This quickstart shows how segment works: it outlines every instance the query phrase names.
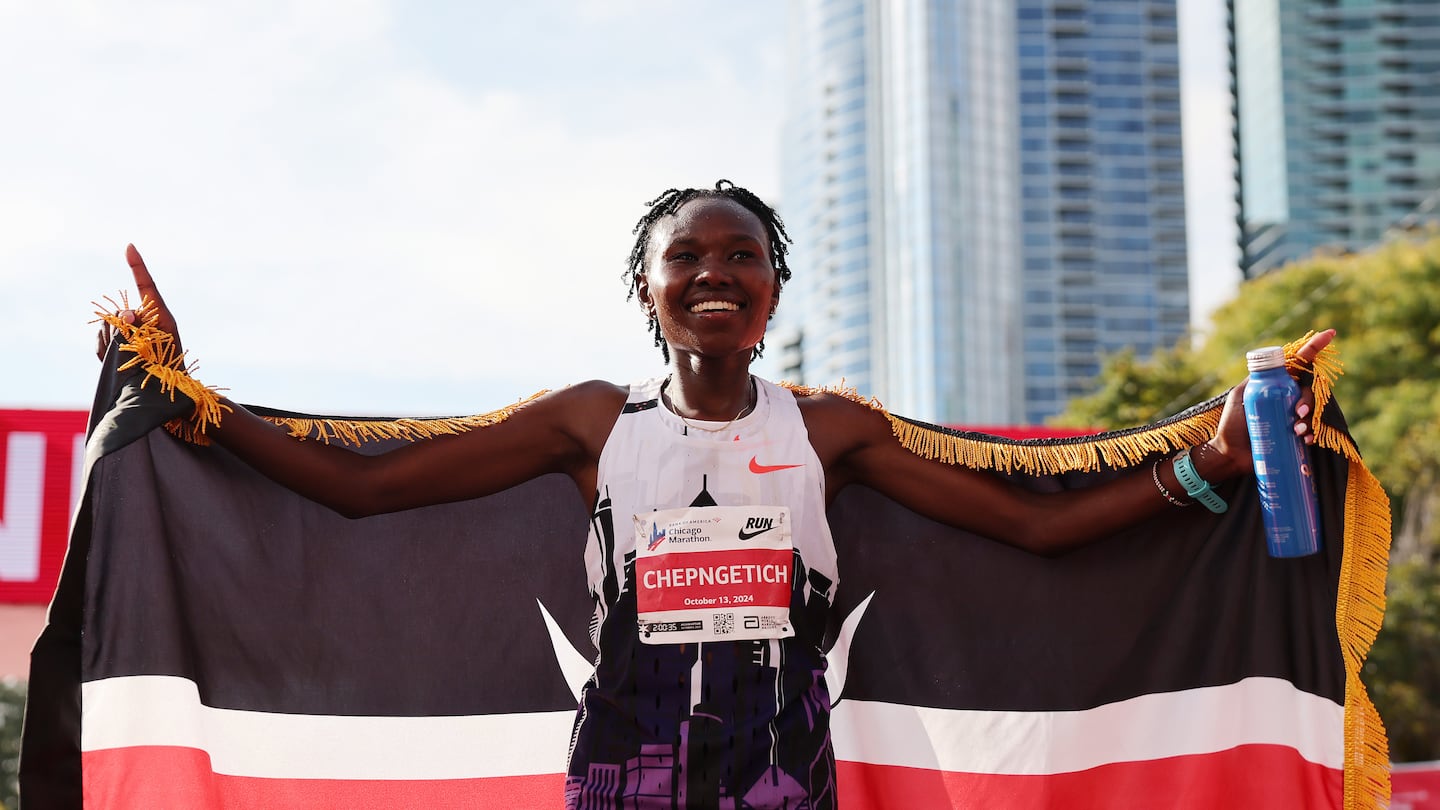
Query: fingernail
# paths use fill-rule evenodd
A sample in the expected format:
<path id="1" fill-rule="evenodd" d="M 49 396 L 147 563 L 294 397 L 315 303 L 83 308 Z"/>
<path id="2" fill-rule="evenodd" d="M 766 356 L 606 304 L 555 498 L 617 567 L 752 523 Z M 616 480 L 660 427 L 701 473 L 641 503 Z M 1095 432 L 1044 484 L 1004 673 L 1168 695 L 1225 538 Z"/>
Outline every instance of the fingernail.
<path id="1" fill-rule="evenodd" d="M 1299 422 L 1294 425 L 1294 431 L 1297 436 L 1301 436 L 1305 434 L 1308 428 L 1308 426 L 1303 422 Z"/>
<path id="2" fill-rule="evenodd" d="M 128 324 L 133 324 L 135 321 L 135 314 L 133 310 L 128 309 L 121 312 L 121 319 Z"/>
<path id="3" fill-rule="evenodd" d="M 1309 405 L 1303 403 L 1298 406 L 1296 411 L 1298 416 L 1301 418 L 1308 416 L 1311 410 Z"/>

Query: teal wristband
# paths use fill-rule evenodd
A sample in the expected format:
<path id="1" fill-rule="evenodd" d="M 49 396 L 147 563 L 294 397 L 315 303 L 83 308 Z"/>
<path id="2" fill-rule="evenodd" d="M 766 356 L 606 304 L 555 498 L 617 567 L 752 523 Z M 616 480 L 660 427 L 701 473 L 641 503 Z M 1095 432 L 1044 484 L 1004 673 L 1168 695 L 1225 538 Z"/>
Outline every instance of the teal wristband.
<path id="1" fill-rule="evenodd" d="M 1176 456 L 1173 463 L 1174 474 L 1189 496 L 1200 503 L 1213 513 L 1225 513 L 1228 509 L 1228 504 L 1214 490 L 1209 482 L 1200 477 L 1190 457 L 1190 448 L 1187 447 Z"/>

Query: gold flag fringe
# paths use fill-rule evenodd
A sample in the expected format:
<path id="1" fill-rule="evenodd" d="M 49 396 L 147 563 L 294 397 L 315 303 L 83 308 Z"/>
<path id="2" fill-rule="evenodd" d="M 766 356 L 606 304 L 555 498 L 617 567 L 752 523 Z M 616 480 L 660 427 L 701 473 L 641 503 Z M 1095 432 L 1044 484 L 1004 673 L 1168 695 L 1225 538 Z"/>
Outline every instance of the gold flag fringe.
<path id="1" fill-rule="evenodd" d="M 1366 657 L 1383 623 L 1386 601 L 1385 589 L 1391 534 L 1390 502 L 1379 482 L 1356 454 L 1348 456 L 1344 542 L 1336 610 L 1336 625 L 1346 670 L 1344 804 L 1346 810 L 1388 806 L 1391 794 L 1388 742 L 1383 723 L 1359 675 Z"/>
<path id="2" fill-rule="evenodd" d="M 195 443 L 206 443 L 203 437 L 208 426 L 219 424 L 224 413 L 233 409 L 220 396 L 221 389 L 201 383 L 193 375 L 199 364 L 186 362 L 186 353 L 181 350 L 174 335 L 159 328 L 158 305 L 147 297 L 134 312 L 134 323 L 126 322 L 120 314 L 128 308 L 128 297 L 122 291 L 119 302 L 106 296 L 106 301 L 111 305 L 108 310 L 95 302 L 97 320 L 106 324 L 117 332 L 122 339 L 121 351 L 133 353 L 134 357 L 120 365 L 118 370 L 123 372 L 140 365 L 145 374 L 141 381 L 142 388 L 153 379 L 174 403 L 177 392 L 192 401 L 195 409 L 189 417 L 170 421 L 166 426 L 172 433 Z"/>
<path id="3" fill-rule="evenodd" d="M 120 314 L 129 308 L 126 294 L 122 292 L 118 302 L 106 295 L 107 308 L 95 302 L 97 319 L 117 331 L 123 340 L 121 350 L 136 355 L 118 368 L 122 372 L 140 365 L 145 375 L 141 382 L 142 388 L 153 379 L 173 403 L 177 392 L 194 402 L 195 410 L 190 416 L 171 420 L 164 425 L 170 433 L 192 444 L 207 445 L 206 429 L 220 424 L 224 413 L 234 409 L 220 397 L 223 389 L 203 384 L 192 376 L 199 364 L 187 362 L 173 335 L 159 328 L 158 306 L 147 298 L 135 313 L 134 323 L 127 323 Z M 416 440 L 456 434 L 497 424 L 547 392 L 542 390 L 513 404 L 487 413 L 460 417 L 377 419 L 344 419 L 261 415 L 263 419 L 285 427 L 291 436 L 330 443 L 335 440 L 352 446 L 388 439 Z"/>
<path id="4" fill-rule="evenodd" d="M 1214 437 L 1225 400 L 1219 399 L 1170 419 L 1139 428 L 1064 439 L 1014 440 L 977 433 L 951 432 L 890 414 L 877 399 L 864 397 L 850 387 L 816 387 L 781 383 L 798 396 L 807 397 L 822 393 L 843 397 L 882 413 L 890 421 L 894 434 L 903 446 L 920 456 L 950 464 L 1009 473 L 1017 471 L 1040 475 L 1129 467 L 1154 454 L 1194 446 Z M 1333 347 L 1326 347 L 1313 363 L 1317 442 L 1334 451 L 1346 446 L 1354 456 L 1354 447 L 1343 433 L 1319 425 L 1319 419 L 1330 398 L 1334 379 L 1344 370 Z M 1287 368 L 1297 371 L 1311 371 L 1295 354 L 1313 332 L 1287 345 Z"/>
<path id="5" fill-rule="evenodd" d="M 1222 403 L 1189 414 L 1186 418 L 1135 430 L 1055 440 L 1015 440 L 978 433 L 954 433 L 890 414 L 876 399 L 862 397 L 853 388 L 804 386 L 781 383 L 801 398 L 822 394 L 840 396 L 878 411 L 888 419 L 895 435 L 902 445 L 917 455 L 949 464 L 1008 473 L 1018 471 L 1033 474 L 1054 474 L 1072 471 L 1096 471 L 1104 466 L 1127 467 L 1155 452 L 1192 446 L 1210 438 L 1219 422 Z"/>
<path id="6" fill-rule="evenodd" d="M 285 427 L 294 438 L 317 440 L 328 444 L 335 440 L 351 446 L 382 440 L 416 440 L 463 433 L 474 429 L 488 427 L 504 421 L 516 412 L 548 392 L 542 390 L 513 404 L 487 413 L 460 417 L 377 419 L 372 420 L 286 417 L 263 415 L 266 420 Z"/>
<path id="7" fill-rule="evenodd" d="M 1298 349 L 1315 334 L 1312 330 L 1300 338 L 1285 345 L 1286 367 L 1293 374 L 1313 373 L 1311 384 L 1315 400 L 1314 424 L 1319 425 L 1325 406 L 1329 403 L 1335 379 L 1343 374 L 1343 364 L 1333 346 L 1327 346 L 1315 359 L 1309 368 L 1298 356 Z"/>

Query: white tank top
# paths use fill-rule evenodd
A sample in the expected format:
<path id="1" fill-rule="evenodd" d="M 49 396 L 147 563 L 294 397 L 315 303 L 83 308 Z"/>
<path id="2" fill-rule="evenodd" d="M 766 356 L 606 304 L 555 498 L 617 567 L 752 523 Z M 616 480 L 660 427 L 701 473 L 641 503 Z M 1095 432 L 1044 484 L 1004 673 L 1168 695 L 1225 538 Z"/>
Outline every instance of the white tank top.
<path id="1" fill-rule="evenodd" d="M 824 595 L 828 602 L 837 582 L 836 553 L 826 517 L 824 471 L 808 439 L 808 434 L 793 393 L 756 377 L 757 398 L 754 410 L 722 431 L 707 432 L 724 424 L 689 419 L 690 425 L 663 405 L 659 393 L 665 378 L 655 378 L 631 386 L 626 404 L 603 448 L 598 467 L 597 510 L 607 501 L 614 531 L 607 533 L 593 520 L 585 552 L 588 580 L 602 618 L 615 597 L 619 572 L 636 551 L 632 522 L 633 516 L 674 507 L 776 505 L 789 507 L 793 545 L 808 569 L 823 574 L 831 584 Z"/>
<path id="2" fill-rule="evenodd" d="M 595 672 L 582 694 L 572 741 L 566 788 L 567 808 L 645 805 L 659 799 L 664 806 L 833 807 L 835 779 L 821 645 L 837 583 L 836 554 L 826 517 L 824 472 L 811 444 L 793 393 L 757 378 L 755 410 L 730 424 L 681 420 L 660 399 L 663 378 L 634 384 L 600 456 L 595 506 L 584 558 L 595 607 L 591 633 L 599 652 Z M 765 552 L 767 561 L 789 560 L 783 575 L 790 591 L 785 626 L 766 629 L 744 610 L 712 612 L 715 632 L 734 633 L 743 640 L 690 640 L 682 633 L 651 632 L 660 624 L 647 624 L 641 639 L 646 599 L 674 599 L 694 578 L 710 576 L 714 582 L 765 580 L 756 587 L 777 599 L 775 565 L 740 565 L 753 546 L 736 540 L 769 543 L 786 524 L 790 542 Z M 679 554 L 712 524 L 723 526 L 727 547 L 711 556 Z M 682 559 L 720 559 L 719 565 L 685 563 L 657 574 L 646 566 L 656 548 Z M 687 507 L 695 508 L 662 523 L 654 516 Z M 637 566 L 650 587 L 637 601 Z M 746 639 L 747 620 L 758 628 Z"/>

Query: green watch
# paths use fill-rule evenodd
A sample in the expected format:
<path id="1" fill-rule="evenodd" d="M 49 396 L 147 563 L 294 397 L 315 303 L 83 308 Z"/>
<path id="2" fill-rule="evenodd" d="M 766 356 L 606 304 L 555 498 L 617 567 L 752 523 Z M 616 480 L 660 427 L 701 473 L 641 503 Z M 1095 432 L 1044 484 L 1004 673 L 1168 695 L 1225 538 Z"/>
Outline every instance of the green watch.
<path id="1" fill-rule="evenodd" d="M 1226 501 L 1215 492 L 1211 484 L 1199 475 L 1190 456 L 1190 448 L 1186 447 L 1176 456 L 1173 463 L 1173 471 L 1180 484 L 1184 487 L 1186 494 L 1214 513 L 1224 513 L 1229 509 Z"/>

